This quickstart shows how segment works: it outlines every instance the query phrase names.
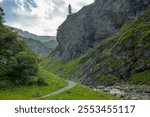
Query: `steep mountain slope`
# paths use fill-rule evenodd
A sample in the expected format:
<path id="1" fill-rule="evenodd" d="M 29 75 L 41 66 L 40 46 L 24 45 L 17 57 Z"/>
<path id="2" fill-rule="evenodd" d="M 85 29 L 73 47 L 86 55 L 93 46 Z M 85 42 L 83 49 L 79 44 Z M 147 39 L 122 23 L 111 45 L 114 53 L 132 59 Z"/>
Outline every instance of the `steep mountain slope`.
<path id="1" fill-rule="evenodd" d="M 58 44 L 56 40 L 49 40 L 51 41 L 43 42 L 44 46 L 51 49 L 52 50 L 54 50 Z"/>
<path id="2" fill-rule="evenodd" d="M 84 84 L 89 85 L 112 85 L 116 84 L 127 83 L 139 85 L 145 84 L 146 85 L 150 85 L 150 78 L 149 74 L 150 70 L 150 17 L 150 10 L 146 10 L 139 14 L 138 13 L 142 10 L 148 8 L 146 7 L 150 2 L 150 1 L 140 0 L 142 1 L 135 0 L 129 1 L 131 0 L 123 0 L 119 2 L 119 0 L 113 1 L 109 0 L 104 1 L 102 0 L 98 0 L 93 4 L 84 8 L 76 14 L 69 16 L 67 20 L 60 26 L 58 33 L 58 46 L 55 53 L 44 60 L 40 65 L 44 67 L 51 72 L 56 73 L 65 78 L 69 78 L 70 79 L 79 81 Z M 99 25 L 93 21 L 90 22 L 97 28 L 100 28 L 99 32 L 99 36 L 94 40 L 90 37 L 81 39 L 80 34 L 86 36 L 86 33 L 82 33 L 86 30 L 81 30 L 78 32 L 81 27 L 72 25 L 75 19 L 78 21 L 78 17 L 74 16 L 83 16 L 79 13 L 86 9 L 96 8 L 91 12 L 94 13 L 98 11 L 98 9 L 104 11 L 108 9 L 114 9 L 110 6 L 120 6 L 118 12 L 122 11 L 122 15 L 128 19 L 123 21 L 119 27 L 107 30 L 109 28 L 108 23 L 105 23 L 106 20 L 117 22 L 119 18 L 116 15 L 116 19 L 110 18 L 107 17 L 103 23 L 105 24 L 103 28 L 102 24 Z M 88 41 L 92 39 L 94 43 L 93 46 L 83 46 L 88 43 L 93 44 Z M 105 38 L 100 36 L 103 34 L 100 30 L 106 34 L 107 34 Z M 102 8 L 97 6 L 103 3 L 104 8 L 100 9 Z M 134 13 L 133 17 L 129 17 L 129 13 Z M 79 26 L 83 25 L 86 21 L 85 19 Z M 87 21 L 91 18 L 88 14 Z M 96 33 L 91 35 L 95 38 Z M 107 16 L 108 15 L 104 14 L 100 17 Z M 130 19 L 134 19 L 124 23 L 124 22 Z M 128 8 L 124 9 L 123 4 Z M 90 28 L 89 31 L 93 31 L 93 28 Z M 85 53 L 84 49 L 89 51 Z M 86 14 L 92 13 L 88 11 Z M 97 21 L 101 22 L 101 18 Z M 89 26 L 90 24 L 88 23 L 85 25 Z M 100 11 L 97 16 L 101 14 Z M 120 28 L 119 28 L 122 24 L 124 25 Z M 138 14 L 137 18 L 134 17 Z M 68 31 L 66 27 L 69 27 Z M 75 52 L 77 54 L 71 54 Z M 125 11 L 129 11 L 126 13 Z M 67 31 L 65 32 L 65 28 Z"/>
<path id="3" fill-rule="evenodd" d="M 51 40 L 47 42 L 42 42 L 38 40 L 35 40 L 31 38 L 27 38 L 21 37 L 19 35 L 19 39 L 25 41 L 28 47 L 40 57 L 47 56 L 53 51 L 51 50 L 54 50 L 55 49 L 57 45 L 57 41 L 55 40 Z"/>
<path id="4" fill-rule="evenodd" d="M 150 16 L 150 10 L 146 11 L 145 11 L 143 15 L 138 18 L 138 19 L 124 25 L 121 30 L 119 34 L 114 38 L 105 40 L 106 42 L 100 44 L 91 54 L 93 61 L 91 68 L 92 68 L 90 72 L 89 70 L 88 77 L 91 78 L 95 78 L 100 80 L 99 82 L 106 85 L 111 85 L 108 83 L 116 83 L 118 79 L 126 80 L 134 73 L 146 72 L 150 70 Z M 145 77 L 142 82 L 144 84 L 146 84 L 150 85 L 150 77 L 146 74 Z M 89 83 L 88 82 L 87 78 L 82 80 L 82 82 L 87 83 Z M 135 83 L 137 84 L 141 84 L 142 83 L 140 82 Z"/>
<path id="5" fill-rule="evenodd" d="M 94 44 L 98 42 L 103 40 L 111 35 L 115 34 L 117 31 L 122 25 L 124 23 L 129 20 L 133 19 L 143 10 L 150 4 L 150 0 L 100 0 L 94 0 L 96 1 L 92 4 L 83 8 L 78 12 L 74 14 L 68 16 L 66 21 L 58 28 L 57 38 L 58 42 L 57 53 L 61 56 L 63 56 L 63 58 L 68 59 L 72 58 L 82 53 L 86 53 L 87 52 L 94 47 Z"/>

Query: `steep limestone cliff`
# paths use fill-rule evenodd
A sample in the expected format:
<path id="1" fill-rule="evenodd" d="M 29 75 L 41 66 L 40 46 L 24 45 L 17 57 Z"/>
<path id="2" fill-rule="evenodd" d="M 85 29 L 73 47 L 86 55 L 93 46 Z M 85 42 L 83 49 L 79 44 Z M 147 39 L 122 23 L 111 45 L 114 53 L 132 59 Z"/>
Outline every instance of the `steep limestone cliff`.
<path id="1" fill-rule="evenodd" d="M 57 37 L 58 43 L 58 45 L 56 51 L 59 55 L 68 60 L 82 53 L 86 53 L 88 51 L 92 49 L 95 44 L 95 43 L 99 42 L 108 37 L 111 35 L 115 34 L 122 25 L 124 23 L 129 20 L 133 19 L 143 10 L 150 4 L 150 0 L 94 0 L 96 1 L 92 4 L 83 8 L 78 12 L 68 16 L 66 20 L 58 29 Z"/>
<path id="2" fill-rule="evenodd" d="M 64 78 L 68 78 L 71 80 L 79 81 L 83 84 L 90 85 L 107 85 L 105 86 L 124 83 L 144 85 L 150 85 L 150 9 L 142 12 L 136 19 L 131 21 L 124 24 L 123 25 L 121 29 L 116 34 L 105 39 L 95 45 L 93 49 L 91 49 L 88 53 L 84 54 L 82 54 L 69 60 L 64 60 L 64 58 L 52 55 L 45 59 L 41 64 L 44 67 L 48 70 L 54 73 L 58 74 Z"/>

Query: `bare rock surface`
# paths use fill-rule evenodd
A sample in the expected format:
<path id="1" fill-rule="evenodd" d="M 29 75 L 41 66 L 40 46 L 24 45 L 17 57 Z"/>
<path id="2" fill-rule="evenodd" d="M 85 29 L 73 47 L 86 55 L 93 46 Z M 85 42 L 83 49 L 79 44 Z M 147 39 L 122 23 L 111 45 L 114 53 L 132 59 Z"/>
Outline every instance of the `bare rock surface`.
<path id="1" fill-rule="evenodd" d="M 119 86 L 111 86 L 107 87 L 103 86 L 98 86 L 95 88 L 93 89 L 96 91 L 105 92 L 110 94 L 121 98 L 127 100 L 149 100 L 150 98 L 150 87 L 148 86 L 144 86 L 128 85 L 123 85 Z"/>
<path id="2" fill-rule="evenodd" d="M 143 10 L 150 4 L 150 0 L 94 0 L 96 1 L 92 4 L 88 6 L 83 7 L 79 12 L 69 15 L 66 20 L 63 24 L 59 26 L 57 34 L 57 38 L 58 44 L 56 53 L 66 59 L 70 59 L 82 53 L 86 53 L 88 51 L 93 47 L 95 43 L 100 41 L 111 35 L 116 33 L 119 28 L 127 21 L 131 19 L 133 19 Z"/>

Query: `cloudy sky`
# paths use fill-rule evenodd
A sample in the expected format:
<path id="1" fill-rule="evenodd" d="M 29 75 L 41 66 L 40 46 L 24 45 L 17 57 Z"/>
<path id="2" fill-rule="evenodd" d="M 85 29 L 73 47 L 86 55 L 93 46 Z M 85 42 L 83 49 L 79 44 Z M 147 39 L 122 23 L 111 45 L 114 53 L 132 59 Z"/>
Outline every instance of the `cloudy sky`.
<path id="1" fill-rule="evenodd" d="M 39 35 L 56 35 L 56 31 L 59 25 L 65 20 L 68 13 L 68 5 L 71 4 L 73 9 L 73 12 L 76 12 L 84 6 L 85 6 L 93 2 L 95 0 L 0 0 L 0 8 L 1 6 L 4 10 L 6 15 L 5 16 L 5 20 L 7 25 L 14 27 L 31 32 L 32 33 Z"/>

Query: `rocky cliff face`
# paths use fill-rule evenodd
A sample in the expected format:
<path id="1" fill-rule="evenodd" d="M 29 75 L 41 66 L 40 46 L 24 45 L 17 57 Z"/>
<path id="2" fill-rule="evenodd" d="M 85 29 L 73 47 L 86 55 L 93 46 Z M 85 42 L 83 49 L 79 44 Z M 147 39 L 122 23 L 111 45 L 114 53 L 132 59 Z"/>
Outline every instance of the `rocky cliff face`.
<path id="1" fill-rule="evenodd" d="M 68 16 L 66 20 L 58 29 L 58 33 L 57 37 L 58 45 L 56 50 L 59 55 L 66 59 L 70 59 L 82 53 L 85 53 L 90 50 L 94 46 L 96 42 L 99 42 L 111 35 L 115 34 L 122 25 L 122 24 L 131 19 L 133 19 L 143 10 L 150 4 L 150 0 L 99 0 L 94 0 L 96 1 L 92 4 L 83 8 L 78 12 L 74 14 Z"/>
<path id="2" fill-rule="evenodd" d="M 72 15 L 68 16 L 67 20 L 59 27 L 58 32 L 58 37 L 57 37 L 59 45 L 57 47 L 55 55 L 61 55 L 59 56 L 53 56 L 53 54 L 44 60 L 41 64 L 43 67 L 52 72 L 59 75 L 64 78 L 68 78 L 69 80 L 73 80 L 92 87 L 97 85 L 101 85 L 108 86 L 121 84 L 144 85 L 150 85 L 150 21 L 150 8 L 146 7 L 150 4 L 150 0 L 97 0 L 89 6 L 85 7 L 77 13 Z"/>

